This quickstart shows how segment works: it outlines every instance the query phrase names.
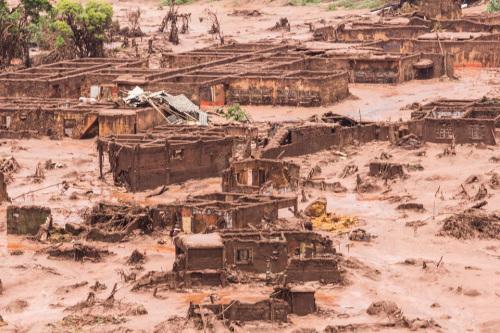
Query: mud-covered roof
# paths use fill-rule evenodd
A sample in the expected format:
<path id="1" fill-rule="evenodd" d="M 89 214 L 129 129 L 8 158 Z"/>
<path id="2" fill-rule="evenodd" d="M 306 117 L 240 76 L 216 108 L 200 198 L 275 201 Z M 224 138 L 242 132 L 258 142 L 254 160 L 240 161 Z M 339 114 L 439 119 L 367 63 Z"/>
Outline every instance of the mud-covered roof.
<path id="1" fill-rule="evenodd" d="M 178 236 L 176 240 L 176 244 L 182 247 L 187 248 L 221 248 L 224 246 L 221 238 L 218 233 L 211 233 L 209 234 L 187 234 Z"/>

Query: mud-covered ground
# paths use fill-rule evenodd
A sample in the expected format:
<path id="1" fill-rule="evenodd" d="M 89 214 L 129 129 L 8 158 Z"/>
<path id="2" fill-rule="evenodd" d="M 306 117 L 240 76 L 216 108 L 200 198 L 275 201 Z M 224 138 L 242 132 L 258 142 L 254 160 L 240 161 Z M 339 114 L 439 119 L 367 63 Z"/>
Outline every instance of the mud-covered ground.
<path id="1" fill-rule="evenodd" d="M 337 181 L 348 189 L 344 194 L 305 189 L 306 201 L 299 204 L 301 210 L 317 197 L 327 197 L 329 211 L 358 217 L 360 223 L 352 228 L 361 228 L 375 236 L 370 242 L 351 242 L 346 234 L 330 235 L 345 259 L 346 284 L 334 286 L 314 283 L 319 313 L 302 317 L 291 315 L 288 324 L 252 323 L 234 327 L 237 332 L 292 332 L 299 328 L 312 328 L 321 332 L 327 325 L 354 325 L 358 332 L 402 332 L 410 328 L 387 326 L 388 316 L 369 316 L 366 311 L 371 303 L 382 300 L 395 302 L 407 318 L 434 322 L 421 332 L 500 332 L 500 244 L 498 239 L 461 239 L 439 235 L 445 219 L 471 207 L 482 183 L 487 190 L 483 210 L 488 213 L 500 210 L 500 189 L 491 181 L 500 171 L 500 148 L 469 145 L 456 146 L 456 155 L 444 155 L 447 145 L 426 144 L 414 151 L 381 142 L 345 147 L 339 155 L 338 148 L 291 159 L 301 165 L 303 176 L 316 166 L 321 168 L 320 179 L 330 182 Z M 91 243 L 113 252 L 101 261 L 78 263 L 70 260 L 50 259 L 40 251 L 49 245 L 19 236 L 6 236 L 5 203 L 0 208 L 0 276 L 3 291 L 0 295 L 0 315 L 6 325 L 0 321 L 0 332 L 195 332 L 196 328 L 184 320 L 190 302 L 202 302 L 211 294 L 217 294 L 223 303 L 235 299 L 254 302 L 267 297 L 273 288 L 262 284 L 233 284 L 223 288 L 158 292 L 132 291 L 133 282 L 124 282 L 123 274 L 135 273 L 139 277 L 151 270 L 166 271 L 171 269 L 174 259 L 174 248 L 167 232 L 133 236 L 131 241 L 119 243 Z M 135 202 L 146 205 L 183 199 L 188 195 L 220 191 L 220 178 L 197 180 L 171 186 L 160 196 L 146 197 L 151 191 L 132 194 L 113 186 L 110 173 L 100 181 L 95 140 L 0 140 L 0 158 L 13 156 L 21 166 L 7 187 L 14 204 L 34 204 L 51 207 L 55 224 L 82 223 L 83 216 L 96 201 Z M 365 11 L 327 11 L 324 4 L 309 6 L 285 6 L 285 1 L 201 1 L 182 6 L 180 12 L 192 12 L 191 32 L 181 36 L 181 45 L 175 46 L 161 42 L 156 30 L 167 8 L 160 9 L 157 1 L 140 2 L 115 0 L 115 16 L 124 23 L 127 9 L 142 8 L 142 30 L 157 37 L 156 47 L 177 52 L 210 45 L 214 41 L 207 33 L 208 23 L 199 19 L 207 8 L 215 9 L 220 16 L 225 37 L 245 42 L 267 39 L 278 42 L 284 39 L 306 40 L 311 38 L 307 24 L 342 20 L 346 15 L 369 14 Z M 500 96 L 499 71 L 492 69 L 457 69 L 458 80 L 438 79 L 423 82 L 413 81 L 398 85 L 350 84 L 352 97 L 338 104 L 323 108 L 245 107 L 255 122 L 297 120 L 330 111 L 365 120 L 388 120 L 409 119 L 409 111 L 400 110 L 411 103 L 444 98 L 467 99 Z M 387 181 L 368 176 L 368 163 L 375 160 L 405 164 L 406 177 Z M 32 180 L 37 165 L 50 159 L 57 164 L 56 168 L 45 171 L 45 178 L 39 182 Z M 146 261 L 138 267 L 127 265 L 127 257 L 136 249 L 146 253 Z M 281 17 L 287 17 L 292 25 L 291 32 L 273 32 L 268 30 Z M 359 193 L 356 189 L 356 174 L 376 187 L 371 193 Z M 231 15 L 235 9 L 258 9 L 263 15 L 246 17 Z M 422 211 L 396 209 L 402 203 L 418 203 L 424 205 Z M 357 173 L 340 177 L 347 164 L 357 167 Z M 106 301 L 116 284 L 117 289 L 111 307 Z M 95 293 L 95 301 L 88 302 L 89 292 Z M 152 66 L 157 65 L 157 54 L 152 57 Z M 216 326 L 216 333 L 227 328 Z M 106 286 L 94 288 L 97 282 Z M 125 54 L 133 50 L 120 50 Z"/>

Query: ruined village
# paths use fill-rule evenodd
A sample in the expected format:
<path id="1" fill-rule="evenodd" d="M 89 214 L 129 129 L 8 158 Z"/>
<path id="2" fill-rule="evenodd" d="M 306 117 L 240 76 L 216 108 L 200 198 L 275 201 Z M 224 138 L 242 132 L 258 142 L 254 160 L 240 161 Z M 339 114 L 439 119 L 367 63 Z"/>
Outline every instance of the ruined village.
<path id="1" fill-rule="evenodd" d="M 180 332 L 286 332 L 290 333 L 387 332 L 500 332 L 500 2 L 496 0 L 256 0 L 107 0 L 0 0 L 0 332 Z"/>

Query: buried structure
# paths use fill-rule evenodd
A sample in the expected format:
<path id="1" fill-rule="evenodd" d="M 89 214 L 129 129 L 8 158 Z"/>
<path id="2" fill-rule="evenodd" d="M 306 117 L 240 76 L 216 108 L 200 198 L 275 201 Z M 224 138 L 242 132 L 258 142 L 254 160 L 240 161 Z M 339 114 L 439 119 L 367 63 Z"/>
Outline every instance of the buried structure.
<path id="1" fill-rule="evenodd" d="M 423 142 L 464 144 L 471 143 L 480 143 L 488 145 L 496 145 L 500 123 L 499 101 L 495 99 L 489 100 L 443 100 L 430 103 L 419 107 L 412 113 L 412 121 L 393 123 L 376 123 L 353 126 L 343 126 L 336 123 L 312 123 L 286 124 L 276 130 L 274 134 L 262 148 L 262 158 L 275 158 L 279 156 L 298 156 L 312 153 L 333 147 L 340 147 L 356 143 L 364 143 L 372 141 L 389 141 L 395 143 L 410 135 Z"/>
<path id="2" fill-rule="evenodd" d="M 10 98 L 0 98 L 0 136 L 7 138 L 17 138 L 44 135 L 52 137 L 69 137 L 77 139 L 83 139 L 98 136 L 107 136 L 113 134 L 131 134 L 151 128 L 164 122 L 164 117 L 152 108 L 121 108 L 110 102 L 95 102 L 89 103 L 71 99 L 51 98 L 8 97 Z"/>
<path id="3" fill-rule="evenodd" d="M 340 258 L 335 253 L 330 239 L 313 232 L 294 230 L 275 230 L 260 234 L 252 230 L 239 230 L 229 232 L 202 234 L 186 234 L 178 236 L 174 240 L 176 258 L 171 272 L 158 272 L 152 271 L 139 278 L 132 290 L 148 289 L 162 287 L 172 288 L 210 286 L 223 286 L 230 282 L 236 282 L 245 283 L 262 280 L 260 273 L 265 273 L 267 282 L 285 285 L 289 283 L 302 283 L 308 281 L 320 281 L 324 283 L 338 283 L 342 281 L 342 274 L 338 263 Z M 295 309 L 304 314 L 316 308 L 310 306 L 301 308 L 299 295 L 295 301 Z M 293 296 L 286 294 L 280 295 L 288 301 L 293 302 Z M 303 295 L 305 301 L 310 301 L 309 295 Z"/>
<path id="4" fill-rule="evenodd" d="M 224 171 L 222 177 L 222 190 L 226 192 L 255 193 L 260 192 L 266 188 L 286 191 L 287 190 L 292 191 L 298 189 L 300 174 L 300 169 L 299 165 L 292 163 L 283 161 L 268 159 L 257 159 L 251 158 L 245 160 L 232 162 L 229 168 Z"/>
<path id="5" fill-rule="evenodd" d="M 144 69 L 145 63 L 128 59 L 119 60 L 93 59 L 67 61 L 0 75 L 0 96 L 25 97 L 25 91 L 31 90 L 30 97 L 69 98 L 76 99 L 82 96 L 108 100 L 117 99 L 123 90 L 130 90 L 137 86 L 147 91 L 165 91 L 171 94 L 182 94 L 199 106 L 220 106 L 238 103 L 242 105 L 280 105 L 309 107 L 327 105 L 340 101 L 349 95 L 348 82 L 377 83 L 396 83 L 416 79 L 425 79 L 447 75 L 452 76 L 452 58 L 435 51 L 400 54 L 350 49 L 346 51 L 309 49 L 299 45 L 260 43 L 247 44 L 237 44 L 201 49 L 179 54 L 163 53 L 162 69 Z M 424 25 L 418 34 L 430 31 Z"/>
<path id="6" fill-rule="evenodd" d="M 189 197 L 184 201 L 165 204 L 160 204 L 150 207 L 123 205 L 103 203 L 98 203 L 87 216 L 86 223 L 82 228 L 89 229 L 87 233 L 82 233 L 88 239 L 107 241 L 121 241 L 129 233 L 137 228 L 147 232 L 157 229 L 167 229 L 171 230 L 175 228 L 186 233 L 202 233 L 224 229 L 236 229 L 252 227 L 257 228 L 265 222 L 273 224 L 279 216 L 280 210 L 292 208 L 297 212 L 297 197 L 292 197 L 259 195 L 217 192 L 210 194 Z"/>
<path id="7" fill-rule="evenodd" d="M 126 186 L 130 191 L 140 191 L 154 188 L 158 186 L 182 182 L 191 179 L 219 176 L 229 165 L 231 159 L 237 157 L 248 157 L 250 153 L 250 144 L 255 133 L 252 128 L 237 126 L 214 127 L 178 126 L 162 126 L 146 133 L 131 135 L 119 135 L 105 138 L 98 140 L 99 162 L 101 178 L 103 174 L 104 151 L 108 153 L 108 159 L 115 184 Z"/>

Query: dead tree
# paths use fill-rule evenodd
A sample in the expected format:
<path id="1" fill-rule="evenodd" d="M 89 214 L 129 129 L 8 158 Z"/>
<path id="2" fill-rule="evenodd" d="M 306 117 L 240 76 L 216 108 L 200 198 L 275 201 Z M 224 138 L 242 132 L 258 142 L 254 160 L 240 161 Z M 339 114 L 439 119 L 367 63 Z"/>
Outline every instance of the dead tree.
<path id="1" fill-rule="evenodd" d="M 169 40 L 172 44 L 177 45 L 179 44 L 178 30 L 177 25 L 177 15 L 173 17 L 171 21 L 171 26 L 169 36 Z"/>
<path id="2" fill-rule="evenodd" d="M 171 3 L 169 7 L 169 11 L 167 13 L 164 17 L 160 26 L 159 31 L 161 33 L 165 32 L 166 29 L 168 29 L 169 25 L 173 19 L 177 16 L 178 6 L 176 6 L 175 1 L 171 1 Z"/>
<path id="3" fill-rule="evenodd" d="M 207 16 L 211 25 L 211 26 L 208 32 L 216 37 L 216 39 L 219 39 L 221 45 L 225 44 L 224 43 L 224 38 L 221 29 L 219 20 L 216 13 L 213 11 L 209 9 L 207 9 Z"/>
<path id="4" fill-rule="evenodd" d="M 127 19 L 129 23 L 129 27 L 130 25 L 128 36 L 131 37 L 140 37 L 144 36 L 144 34 L 141 29 L 140 26 L 140 21 L 142 12 L 141 12 L 140 8 L 136 8 L 138 9 L 128 12 L 127 13 Z"/>
<path id="5" fill-rule="evenodd" d="M 178 15 L 181 19 L 182 24 L 180 32 L 182 34 L 186 34 L 189 30 L 189 24 L 191 17 L 191 13 L 186 13 L 188 14 L 180 14 Z"/>
<path id="6" fill-rule="evenodd" d="M 163 19 L 161 24 L 159 28 L 159 32 L 163 33 L 168 31 L 168 40 L 175 45 L 179 45 L 179 30 L 177 26 L 178 20 L 180 18 L 182 22 L 182 25 L 180 33 L 187 33 L 189 29 L 190 13 L 184 14 L 178 14 L 178 6 L 176 6 L 175 1 L 172 1 L 170 5 L 167 13 Z"/>

